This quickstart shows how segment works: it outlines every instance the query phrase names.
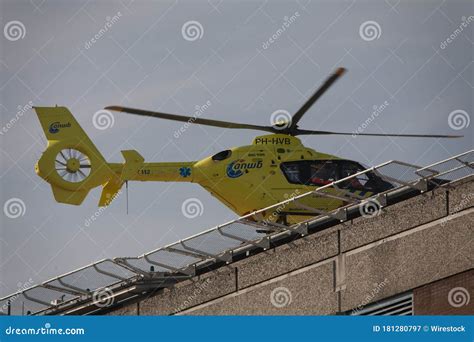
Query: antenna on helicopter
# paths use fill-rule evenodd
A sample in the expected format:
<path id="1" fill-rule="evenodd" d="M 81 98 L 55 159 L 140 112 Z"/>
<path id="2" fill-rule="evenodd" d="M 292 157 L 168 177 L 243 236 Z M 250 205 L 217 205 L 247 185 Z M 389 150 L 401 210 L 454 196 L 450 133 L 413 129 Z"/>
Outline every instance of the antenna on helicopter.
<path id="1" fill-rule="evenodd" d="M 210 126 L 233 129 L 248 129 L 264 131 L 277 134 L 285 134 L 293 136 L 302 135 L 353 135 L 353 133 L 347 132 L 338 132 L 300 129 L 298 124 L 304 115 L 321 96 L 346 72 L 345 68 L 340 67 L 334 73 L 330 75 L 316 91 L 291 118 L 289 122 L 279 122 L 272 126 L 267 126 L 248 124 L 237 123 L 225 121 L 205 119 L 197 117 L 178 115 L 119 106 L 111 106 L 105 107 L 105 109 L 132 114 L 157 118 Z M 456 135 L 420 134 L 394 134 L 358 133 L 358 136 L 404 137 L 435 138 L 458 138 L 463 136 Z"/>
<path id="2" fill-rule="evenodd" d="M 129 193 L 128 180 L 125 181 L 126 189 L 126 213 L 128 216 L 129 210 Z"/>

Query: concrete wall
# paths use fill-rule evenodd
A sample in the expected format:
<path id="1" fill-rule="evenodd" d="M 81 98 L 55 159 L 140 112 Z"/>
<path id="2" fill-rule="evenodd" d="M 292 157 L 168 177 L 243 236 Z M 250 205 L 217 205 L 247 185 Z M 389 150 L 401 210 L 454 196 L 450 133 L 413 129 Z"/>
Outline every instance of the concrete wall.
<path id="1" fill-rule="evenodd" d="M 218 315 L 273 314 L 280 315 L 335 314 L 363 306 L 405 291 L 412 290 L 473 268 L 474 206 L 474 177 L 470 177 L 446 188 L 435 190 L 386 208 L 379 216 L 372 218 L 359 218 L 251 257 L 161 291 L 136 303 L 114 310 L 111 314 L 167 315 L 172 314 L 205 315 Z"/>

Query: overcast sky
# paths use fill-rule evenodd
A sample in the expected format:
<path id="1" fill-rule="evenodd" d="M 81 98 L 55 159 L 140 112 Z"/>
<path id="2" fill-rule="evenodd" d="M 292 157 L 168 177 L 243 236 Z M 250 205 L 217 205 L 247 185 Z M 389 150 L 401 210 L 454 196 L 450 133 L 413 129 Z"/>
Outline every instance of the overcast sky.
<path id="1" fill-rule="evenodd" d="M 226 130 L 201 126 L 189 127 L 178 139 L 172 134 L 182 127 L 180 123 L 113 113 L 113 125 L 105 129 L 95 128 L 92 115 L 105 106 L 115 104 L 192 115 L 196 107 L 211 103 L 201 117 L 267 125 L 273 112 L 282 109 L 294 113 L 336 67 L 344 66 L 349 70 L 305 116 L 301 123 L 303 128 L 354 132 L 372 115 L 373 107 L 388 104 L 364 132 L 463 134 L 464 138 L 456 140 L 305 136 L 303 142 L 316 150 L 375 165 L 394 158 L 423 166 L 473 148 L 473 123 L 467 125 L 473 114 L 473 44 L 473 1 L 179 1 L 80 1 L 0 0 L 1 34 L 0 41 L 0 104 L 2 133 L 0 139 L 1 205 L 13 198 L 21 199 L 25 209 L 18 218 L 0 215 L 0 297 L 16 291 L 18 284 L 32 279 L 35 284 L 105 257 L 137 255 L 237 217 L 197 184 L 130 183 L 130 210 L 127 216 L 125 197 L 121 196 L 88 228 L 83 227 L 85 220 L 96 212 L 100 189 L 93 191 L 80 207 L 56 204 L 49 185 L 35 174 L 33 166 L 45 148 L 45 139 L 36 116 L 31 110 L 17 116 L 18 109 L 31 104 L 42 106 L 63 105 L 69 107 L 106 159 L 115 162 L 121 162 L 120 150 L 136 149 L 149 161 L 182 161 L 197 160 L 230 147 L 249 144 L 259 132 Z M 191 220 L 182 215 L 181 205 L 187 198 L 198 198 L 203 204 L 203 214 Z M 450 122 L 448 118 L 453 111 L 460 121 Z M 6 125 L 15 117 L 14 125 Z"/>

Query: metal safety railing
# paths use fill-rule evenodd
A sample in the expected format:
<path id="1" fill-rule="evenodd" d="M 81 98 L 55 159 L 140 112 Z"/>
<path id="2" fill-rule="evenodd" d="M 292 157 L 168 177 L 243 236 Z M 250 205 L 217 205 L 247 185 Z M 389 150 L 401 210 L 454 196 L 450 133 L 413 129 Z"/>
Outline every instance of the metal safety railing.
<path id="1" fill-rule="evenodd" d="M 371 201 L 377 201 L 381 207 L 385 206 L 387 196 L 403 188 L 412 189 L 422 192 L 474 174 L 474 149 L 428 166 L 422 167 L 398 161 L 390 161 L 320 187 L 313 191 L 291 197 L 287 200 L 257 211 L 187 238 L 149 252 L 137 257 L 124 257 L 102 260 L 20 291 L 0 299 L 0 314 L 13 315 L 38 315 L 54 313 L 81 303 L 88 303 L 99 307 L 123 289 L 149 280 L 156 288 L 168 286 L 181 280 L 191 278 L 201 269 L 214 265 L 231 263 L 236 252 L 245 248 L 249 251 L 253 248 L 268 249 L 273 237 L 279 234 L 307 234 L 309 223 L 321 218 L 336 219 L 338 223 L 347 220 L 348 209 L 356 206 L 360 207 Z M 347 182 L 356 179 L 362 179 L 367 173 L 372 173 L 391 184 L 391 188 L 383 192 L 374 194 L 369 197 L 347 189 Z M 298 208 L 312 215 L 307 220 L 294 224 L 286 225 L 268 217 L 278 218 L 290 204 L 292 208 Z M 311 202 L 316 196 L 344 204 L 335 210 L 325 211 L 312 207 Z"/>

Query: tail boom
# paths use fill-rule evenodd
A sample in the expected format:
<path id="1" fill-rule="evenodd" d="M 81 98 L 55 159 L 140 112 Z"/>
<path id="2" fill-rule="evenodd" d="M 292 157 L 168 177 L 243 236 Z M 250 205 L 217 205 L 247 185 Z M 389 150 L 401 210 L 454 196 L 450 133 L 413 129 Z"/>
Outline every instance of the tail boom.
<path id="1" fill-rule="evenodd" d="M 47 147 L 35 166 L 36 173 L 51 185 L 56 202 L 77 205 L 81 204 L 91 189 L 100 186 L 104 187 L 99 202 L 99 206 L 108 205 L 119 193 L 125 181 L 171 181 L 192 182 L 194 178 L 193 168 L 194 162 L 172 163 L 145 163 L 143 158 L 137 151 L 131 150 L 122 151 L 125 163 L 108 163 L 90 139 L 69 110 L 65 107 L 34 107 L 48 142 Z"/>

